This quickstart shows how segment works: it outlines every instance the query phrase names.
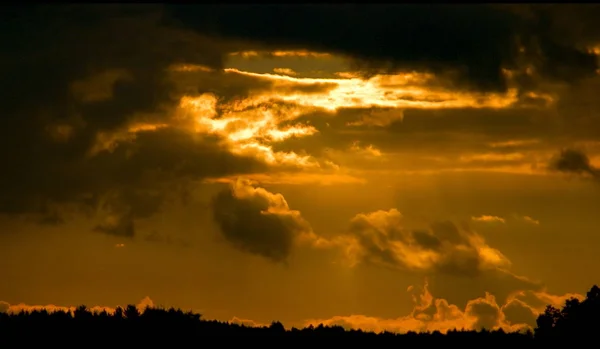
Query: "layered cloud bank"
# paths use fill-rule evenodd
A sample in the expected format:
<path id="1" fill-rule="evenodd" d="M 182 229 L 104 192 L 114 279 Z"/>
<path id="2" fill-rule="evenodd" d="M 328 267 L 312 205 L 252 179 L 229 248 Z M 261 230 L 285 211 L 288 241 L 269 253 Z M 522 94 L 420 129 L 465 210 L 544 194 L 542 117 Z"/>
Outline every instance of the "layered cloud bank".
<path id="1" fill-rule="evenodd" d="M 412 314 L 394 319 L 384 319 L 362 315 L 336 316 L 330 319 L 308 320 L 307 325 L 325 324 L 379 331 L 387 330 L 396 332 L 438 330 L 444 332 L 454 328 L 477 329 L 494 329 L 501 328 L 512 332 L 535 328 L 535 320 L 546 305 L 561 306 L 570 297 L 582 298 L 577 294 L 554 296 L 545 292 L 542 284 L 510 272 L 511 261 L 498 250 L 488 245 L 483 237 L 465 225 L 460 227 L 450 222 L 434 222 L 426 229 L 413 230 L 403 227 L 403 215 L 396 209 L 358 214 L 350 221 L 345 233 L 331 238 L 320 236 L 314 232 L 299 211 L 291 209 L 283 196 L 255 186 L 249 181 L 240 179 L 215 197 L 213 209 L 218 223 L 224 236 L 240 250 L 265 257 L 275 262 L 284 262 L 295 246 L 307 246 L 318 249 L 340 249 L 342 261 L 350 268 L 362 263 L 375 267 L 390 268 L 394 270 L 407 271 L 435 279 L 441 275 L 470 279 L 478 283 L 482 293 L 481 297 L 467 301 L 465 308 L 449 303 L 446 299 L 433 297 L 426 282 L 420 293 L 411 288 L 415 305 Z"/>
<path id="2" fill-rule="evenodd" d="M 67 210 L 81 209 L 98 221 L 94 230 L 127 237 L 135 234 L 135 220 L 151 216 L 185 181 L 215 180 L 246 173 L 267 181 L 361 183 L 360 175 L 349 164 L 376 164 L 377 170 L 491 170 L 536 173 L 556 150 L 541 146 L 541 134 L 522 135 L 531 139 L 506 140 L 488 134 L 489 152 L 475 153 L 461 149 L 440 159 L 430 154 L 412 154 L 410 163 L 428 163 L 425 167 L 399 169 L 386 162 L 360 159 L 330 155 L 329 148 L 347 149 L 358 140 L 373 154 L 393 153 L 394 160 L 407 160 L 402 147 L 384 133 L 373 139 L 362 127 L 396 128 L 401 122 L 413 141 L 423 140 L 421 129 L 429 119 L 417 113 L 439 111 L 443 119 L 461 109 L 454 123 L 490 121 L 486 114 L 510 110 L 514 115 L 561 112 L 583 101 L 594 103 L 589 95 L 576 90 L 596 84 L 598 35 L 594 32 L 580 32 L 566 20 L 546 22 L 546 18 L 569 18 L 554 6 L 519 6 L 435 7 L 417 21 L 424 8 L 411 6 L 367 7 L 357 16 L 330 6 L 268 7 L 255 14 L 259 18 L 277 10 L 276 19 L 288 23 L 276 35 L 259 27 L 250 29 L 236 18 L 257 11 L 243 6 L 228 9 L 223 19 L 221 7 L 141 6 L 71 6 L 12 9 L 14 16 L 3 24 L 7 48 L 2 70 L 4 103 L 3 112 L 7 123 L 1 134 L 3 163 L 0 213 L 26 214 L 43 223 L 58 223 L 68 218 Z M 327 16 L 337 25 L 297 33 L 289 23 Z M 511 117 L 502 137 L 537 127 L 521 117 Z M 294 69 L 280 66 L 258 72 L 241 69 L 231 65 L 251 67 L 259 59 L 298 66 Z M 598 8 L 570 6 L 567 12 L 584 22 Z M 342 28 L 351 28 L 360 16 L 361 33 L 334 35 Z M 391 32 L 381 23 L 405 17 L 409 19 Z M 445 132 L 431 135 L 439 140 L 454 141 L 452 124 Z M 470 144 L 461 144 L 472 149 L 477 137 L 467 131 Z M 41 29 L 34 33 L 26 29 L 32 21 Z M 484 113 L 474 119 L 467 115 L 478 108 Z M 350 137 L 343 135 L 357 128 L 362 130 Z M 20 43 L 24 35 L 31 44 L 23 47 Z M 207 13 L 218 22 L 201 20 Z M 449 24 L 471 23 L 463 29 Z M 292 176 L 276 175 L 281 171 L 296 173 Z M 423 38 L 405 37 L 417 31 Z M 487 133 L 480 125 L 471 130 Z M 316 139 L 304 144 L 297 138 Z M 549 29 L 540 23 L 556 23 Z M 395 44 L 383 44 L 393 37 Z M 376 138 L 380 144 L 368 144 Z"/>

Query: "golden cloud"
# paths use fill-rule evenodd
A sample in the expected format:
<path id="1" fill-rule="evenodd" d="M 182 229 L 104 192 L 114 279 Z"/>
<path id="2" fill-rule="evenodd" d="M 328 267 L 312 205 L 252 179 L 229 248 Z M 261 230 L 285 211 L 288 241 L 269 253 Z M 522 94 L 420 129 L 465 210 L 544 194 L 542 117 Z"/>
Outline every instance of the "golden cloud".
<path id="1" fill-rule="evenodd" d="M 331 54 L 322 52 L 317 52 L 305 50 L 279 50 L 277 51 L 242 51 L 232 52 L 228 54 L 231 56 L 239 56 L 246 59 L 253 58 L 264 58 L 269 57 L 284 58 L 291 57 L 314 58 L 330 58 L 333 56 Z"/>
<path id="2" fill-rule="evenodd" d="M 503 218 L 497 216 L 487 215 L 483 215 L 481 216 L 475 217 L 471 217 L 471 220 L 479 222 L 483 222 L 494 223 L 492 222 L 506 223 L 506 220 Z"/>
<path id="3" fill-rule="evenodd" d="M 26 312 L 46 310 L 46 311 L 51 312 L 60 311 L 73 313 L 77 308 L 77 306 L 59 306 L 51 304 L 47 305 L 30 305 L 22 303 L 16 304 L 11 304 L 0 300 L 0 312 L 12 314 L 17 314 L 21 312 Z M 141 312 L 150 307 L 155 307 L 154 303 L 150 297 L 146 296 L 135 306 Z M 116 307 L 102 306 L 95 305 L 88 309 L 89 311 L 98 313 L 104 311 L 110 314 L 115 312 Z"/>
<path id="4" fill-rule="evenodd" d="M 428 230 L 412 230 L 403 228 L 403 216 L 397 209 L 391 209 L 356 215 L 351 221 L 347 234 L 335 241 L 343 249 L 351 266 L 362 262 L 394 269 L 409 270 L 419 272 L 440 272 L 455 273 L 471 275 L 484 270 L 508 267 L 511 263 L 501 252 L 489 246 L 481 236 L 473 231 L 462 229 L 449 222 L 439 222 L 433 223 Z"/>
<path id="5" fill-rule="evenodd" d="M 308 85 L 319 84 L 335 84 L 335 88 L 323 93 L 308 94 L 295 92 L 274 94 L 268 93 L 259 94 L 253 97 L 261 102 L 278 100 L 295 103 L 302 106 L 334 111 L 341 108 L 413 108 L 430 109 L 453 108 L 504 108 L 512 106 L 518 102 L 517 89 L 511 89 L 505 94 L 454 92 L 440 88 L 424 85 L 431 79 L 429 75 L 420 75 L 416 73 L 410 73 L 394 75 L 377 75 L 366 80 L 359 78 L 328 79 L 324 78 L 303 78 L 272 74 L 266 74 L 247 72 L 232 68 L 227 68 L 226 72 L 245 75 L 261 79 L 269 80 L 276 84 L 293 83 Z"/>
<path id="6" fill-rule="evenodd" d="M 327 319 L 313 319 L 305 322 L 305 326 L 322 324 L 327 325 L 337 325 L 349 329 L 359 329 L 376 332 L 386 331 L 399 333 L 433 331 L 440 331 L 442 334 L 454 329 L 477 330 L 484 328 L 489 330 L 502 329 L 509 332 L 531 330 L 536 326 L 535 321 L 537 317 L 544 309 L 545 305 L 539 306 L 528 305 L 523 299 L 525 292 L 518 292 L 514 294 L 503 304 L 499 304 L 496 298 L 488 293 L 481 297 L 469 301 L 464 309 L 452 304 L 444 299 L 436 298 L 429 292 L 427 281 L 419 294 L 414 293 L 415 288 L 411 286 L 408 291 L 413 293 L 414 308 L 409 315 L 391 319 L 362 315 L 335 316 Z M 536 292 L 531 294 L 538 304 L 553 304 L 561 307 L 566 300 L 573 297 L 582 299 L 583 295 L 576 294 L 568 294 L 561 296 L 551 295 L 545 292 Z"/>
<path id="7" fill-rule="evenodd" d="M 357 314 L 344 316 L 340 315 L 325 319 L 310 319 L 302 322 L 301 326 L 316 326 L 320 324 L 331 326 L 336 325 L 349 329 L 359 329 L 365 331 L 381 332 L 386 331 L 398 333 L 432 331 L 439 331 L 443 333 L 456 329 L 477 330 L 484 328 L 489 330 L 502 329 L 509 332 L 531 330 L 535 325 L 535 320 L 539 314 L 543 312 L 547 303 L 559 308 L 564 305 L 566 300 L 573 298 L 584 299 L 584 295 L 572 293 L 561 295 L 553 295 L 546 292 L 519 291 L 512 294 L 504 304 L 499 304 L 496 298 L 488 293 L 481 297 L 469 301 L 463 309 L 443 299 L 437 298 L 430 292 L 426 281 L 422 287 L 408 287 L 414 304 L 412 311 L 407 315 L 389 319 Z M 0 313 L 18 314 L 23 311 L 27 312 L 45 310 L 49 312 L 61 311 L 73 313 L 78 307 L 74 306 L 12 304 L 0 301 Z M 269 325 L 249 319 L 245 319 L 234 316 L 228 322 L 234 324 L 255 327 L 264 327 Z M 145 297 L 135 306 L 141 313 L 148 307 L 155 307 L 154 303 L 150 297 Z M 101 312 L 114 313 L 116 307 L 102 306 L 93 306 L 87 309 L 93 312 Z"/>

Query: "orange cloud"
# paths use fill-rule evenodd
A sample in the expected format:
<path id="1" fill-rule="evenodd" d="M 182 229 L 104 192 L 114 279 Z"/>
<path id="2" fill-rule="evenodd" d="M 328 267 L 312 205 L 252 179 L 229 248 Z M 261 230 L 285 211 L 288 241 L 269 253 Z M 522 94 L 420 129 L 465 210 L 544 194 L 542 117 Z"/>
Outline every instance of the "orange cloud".
<path id="1" fill-rule="evenodd" d="M 354 141 L 356 142 L 353 142 L 350 148 L 351 151 L 355 152 L 364 156 L 373 157 L 381 157 L 382 155 L 381 151 L 370 144 L 364 147 L 361 146 L 359 141 Z"/>
<path id="2" fill-rule="evenodd" d="M 506 161 L 510 161 L 521 160 L 525 158 L 525 154 L 514 152 L 516 153 L 509 153 L 505 154 L 499 153 L 487 153 L 475 154 L 463 155 L 459 157 L 459 161 L 464 162 L 472 162 L 476 161 L 491 162 Z"/>
<path id="3" fill-rule="evenodd" d="M 149 123 L 135 122 L 137 123 L 132 123 L 124 128 L 114 132 L 107 132 L 103 131 L 96 134 L 96 141 L 95 143 L 88 153 L 89 156 L 94 156 L 103 151 L 111 152 L 122 142 L 134 141 L 138 133 L 143 132 L 150 132 L 162 128 L 169 127 L 169 125 L 165 123 Z"/>
<path id="4" fill-rule="evenodd" d="M 253 320 L 239 318 L 234 316 L 234 317 L 229 320 L 228 323 L 235 324 L 248 327 L 267 327 L 270 325 L 266 324 L 260 323 Z"/>
<path id="5" fill-rule="evenodd" d="M 523 220 L 526 222 L 536 225 L 539 225 L 540 223 L 540 221 L 533 218 L 529 216 L 523 216 Z"/>
<path id="6" fill-rule="evenodd" d="M 246 51 L 232 52 L 228 54 L 231 56 L 239 56 L 246 59 L 252 58 L 267 57 L 275 57 L 279 58 L 292 57 L 315 58 L 330 58 L 333 56 L 328 53 L 308 51 L 309 50 L 290 50 L 286 51 L 281 50 L 277 51 Z"/>
<path id="7" fill-rule="evenodd" d="M 534 139 L 523 139 L 521 140 L 510 140 L 498 142 L 495 142 L 489 143 L 489 146 L 496 148 L 517 147 L 520 146 L 531 145 L 540 143 L 540 140 Z"/>
<path id="8" fill-rule="evenodd" d="M 276 73 L 285 75 L 294 76 L 298 74 L 293 70 L 289 68 L 275 68 L 272 70 Z"/>
<path id="9" fill-rule="evenodd" d="M 414 294 L 414 287 L 409 287 L 408 291 L 413 293 L 414 308 L 409 315 L 388 319 L 363 315 L 334 316 L 328 319 L 313 319 L 306 321 L 304 325 L 338 325 L 348 329 L 359 329 L 377 332 L 389 331 L 398 333 L 432 331 L 439 331 L 443 333 L 455 329 L 478 330 L 483 328 L 490 329 L 502 329 L 506 331 L 521 331 L 533 329 L 535 325 L 535 320 L 545 307 L 535 307 L 528 304 L 520 298 L 524 293 L 520 292 L 516 293 L 509 298 L 505 304 L 499 304 L 494 296 L 488 293 L 481 297 L 469 301 L 464 310 L 444 299 L 435 298 L 429 291 L 427 282 L 420 293 Z M 534 297 L 540 303 L 548 302 L 562 306 L 565 300 L 572 297 L 581 298 L 584 297 L 575 293 L 562 296 L 550 295 L 544 292 L 534 292 Z"/>
<path id="10" fill-rule="evenodd" d="M 327 92 L 308 94 L 291 91 L 287 93 L 261 93 L 252 97 L 262 103 L 277 100 L 294 103 L 301 106 L 334 111 L 340 108 L 368 108 L 372 107 L 387 108 L 415 108 L 430 109 L 453 108 L 504 108 L 512 106 L 518 101 L 516 89 L 509 90 L 508 94 L 490 94 L 459 92 L 454 92 L 425 85 L 430 79 L 429 75 L 410 73 L 394 75 L 377 75 L 369 79 L 353 78 L 330 79 L 320 78 L 301 78 L 271 74 L 252 73 L 232 68 L 227 68 L 226 72 L 244 75 L 279 83 L 290 82 L 306 85 L 324 83 L 332 83 L 337 86 Z"/>
<path id="11" fill-rule="evenodd" d="M 0 300 L 0 312 L 15 314 L 19 313 L 23 311 L 25 312 L 45 310 L 49 312 L 61 311 L 73 313 L 77 308 L 77 306 L 59 306 L 51 304 L 47 305 L 30 305 L 22 303 L 16 304 L 11 304 Z M 147 296 L 141 300 L 136 306 L 139 311 L 144 311 L 148 307 L 154 307 L 154 302 Z M 97 305 L 87 309 L 93 312 L 101 312 L 105 311 L 112 314 L 115 311 L 116 307 L 102 306 Z"/>
<path id="12" fill-rule="evenodd" d="M 436 298 L 429 290 L 427 281 L 421 289 L 411 286 L 407 290 L 411 295 L 414 305 L 412 310 L 408 315 L 389 319 L 357 314 L 342 316 L 335 316 L 325 319 L 311 319 L 301 322 L 300 326 L 335 325 L 341 326 L 347 329 L 360 329 L 366 331 L 380 332 L 387 331 L 400 333 L 430 331 L 439 331 L 443 333 L 456 329 L 478 330 L 482 328 L 490 329 L 503 329 L 507 331 L 522 331 L 532 329 L 535 325 L 535 320 L 539 314 L 543 312 L 546 304 L 550 304 L 557 307 L 563 306 L 566 300 L 573 298 L 584 299 L 584 295 L 576 294 L 554 295 L 544 292 L 522 291 L 516 292 L 503 304 L 499 304 L 494 296 L 488 293 L 481 297 L 469 301 L 463 309 L 443 299 Z M 71 306 L 12 304 L 0 300 L 0 313 L 14 313 L 45 310 L 51 312 L 57 311 L 74 312 L 77 307 Z M 234 317 L 227 322 L 235 324 L 254 327 L 264 327 L 269 325 L 249 319 Z M 155 307 L 154 303 L 149 297 L 145 297 L 136 306 L 140 312 L 149 307 Z M 106 306 L 93 306 L 88 309 L 94 312 L 103 312 L 114 313 L 115 308 Z"/>
<path id="13" fill-rule="evenodd" d="M 471 217 L 471 220 L 479 222 L 487 222 L 491 223 L 494 222 L 505 223 L 506 221 L 505 219 L 497 216 L 486 215 L 482 215 L 482 216 L 475 217 Z"/>
<path id="14" fill-rule="evenodd" d="M 482 270 L 502 268 L 509 266 L 511 262 L 499 251 L 489 246 L 482 237 L 474 232 L 462 229 L 449 222 L 441 222 L 433 223 L 428 230 L 414 230 L 403 228 L 403 215 L 397 209 L 391 209 L 356 215 L 351 221 L 347 234 L 336 238 L 335 243 L 341 247 L 350 265 L 365 263 L 396 269 L 412 270 L 418 272 L 443 272 L 465 274 L 473 274 Z"/>
<path id="15" fill-rule="evenodd" d="M 252 155 L 259 158 L 272 165 L 290 165 L 304 168 L 309 167 L 319 167 L 319 163 L 307 155 L 299 155 L 294 152 L 273 151 L 271 143 L 280 142 L 292 137 L 301 137 L 310 136 L 318 131 L 310 125 L 298 124 L 283 126 L 279 125 L 285 121 L 292 120 L 301 115 L 302 109 L 291 107 L 281 107 L 271 106 L 271 108 L 260 107 L 240 110 L 236 105 L 227 105 L 222 108 L 223 112 L 219 112 L 217 96 L 210 94 L 204 94 L 196 97 L 184 97 L 181 101 L 182 114 L 195 121 L 194 127 L 196 132 L 219 135 L 224 139 L 224 145 L 233 153 L 244 155 Z"/>
<path id="16" fill-rule="evenodd" d="M 348 173 L 340 173 L 342 164 L 331 158 L 321 158 L 301 150 L 277 150 L 277 144 L 293 138 L 309 137 L 318 133 L 318 129 L 309 123 L 296 121 L 302 116 L 313 111 L 335 112 L 345 108 L 367 108 L 360 119 L 347 122 L 348 126 L 369 125 L 383 127 L 403 118 L 403 108 L 439 109 L 448 108 L 507 108 L 518 105 L 518 92 L 512 88 L 506 94 L 452 91 L 433 74 L 406 72 L 392 75 L 381 74 L 366 78 L 352 72 L 338 72 L 337 78 L 314 78 L 293 76 L 295 72 L 289 68 L 273 68 L 277 74 L 256 73 L 230 68 L 219 71 L 203 66 L 182 64 L 169 67 L 170 71 L 177 72 L 179 77 L 200 73 L 207 77 L 219 77 L 225 79 L 243 79 L 245 92 L 234 98 L 221 96 L 219 92 L 206 93 L 195 95 L 187 92 L 170 118 L 159 123 L 146 120 L 140 116 L 138 121 L 116 131 L 97 133 L 95 144 L 89 152 L 90 157 L 102 152 L 111 152 L 123 142 L 134 142 L 137 134 L 168 127 L 187 130 L 192 132 L 218 138 L 223 149 L 237 156 L 252 157 L 267 165 L 263 173 L 251 176 L 268 178 L 273 167 L 285 172 L 303 171 L 286 182 L 348 183 L 360 181 Z M 485 153 L 464 155 L 458 160 L 465 163 L 482 162 L 515 161 L 523 160 L 524 155 L 520 153 L 505 154 Z M 233 52 L 231 56 L 258 57 L 300 57 L 325 58 L 331 55 L 303 51 L 290 51 L 260 52 Z M 536 172 L 528 163 L 521 166 L 482 166 L 481 171 L 524 173 Z M 359 146 L 355 143 L 350 150 L 365 157 L 380 158 L 381 152 L 372 145 Z M 57 141 L 67 141 L 76 130 L 57 126 L 51 132 Z M 454 167 L 448 171 L 479 171 L 470 164 L 466 169 Z M 265 180 L 274 182 L 283 180 L 281 176 Z M 494 145 L 499 147 L 511 145 L 507 143 Z"/>
<path id="17" fill-rule="evenodd" d="M 347 184 L 365 184 L 368 182 L 364 179 L 345 172 L 342 170 L 331 173 L 326 171 L 314 172 L 280 172 L 268 174 L 264 173 L 248 174 L 243 176 L 251 181 L 266 184 L 285 184 L 298 185 L 315 184 L 324 185 Z M 215 178 L 210 178 L 202 181 L 206 183 L 232 183 L 238 180 L 238 175 Z M 330 168 L 336 170 L 335 166 L 331 164 Z"/>

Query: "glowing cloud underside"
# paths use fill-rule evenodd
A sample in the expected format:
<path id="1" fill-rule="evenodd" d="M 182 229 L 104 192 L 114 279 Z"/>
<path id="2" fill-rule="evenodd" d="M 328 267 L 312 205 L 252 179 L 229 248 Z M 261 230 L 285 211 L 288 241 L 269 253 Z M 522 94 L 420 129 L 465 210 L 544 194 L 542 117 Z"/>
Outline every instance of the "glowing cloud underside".
<path id="1" fill-rule="evenodd" d="M 390 108 L 394 109 L 413 108 L 433 109 L 438 108 L 506 108 L 517 102 L 517 92 L 513 89 L 504 94 L 471 94 L 464 92 L 454 92 L 432 87 L 435 77 L 429 74 L 410 73 L 395 75 L 379 75 L 367 80 L 361 79 L 350 73 L 338 73 L 344 78 L 301 78 L 275 74 L 260 74 L 229 68 L 224 70 L 225 74 L 241 75 L 272 83 L 272 88 L 266 91 L 262 90 L 251 92 L 246 99 L 221 104 L 216 95 L 187 96 L 181 99 L 180 108 L 196 121 L 195 131 L 222 136 L 226 140 L 227 146 L 234 153 L 256 156 L 270 164 L 291 165 L 306 168 L 317 168 L 323 165 L 310 156 L 289 152 L 277 152 L 273 150 L 273 144 L 294 137 L 306 137 L 318 132 L 312 125 L 290 123 L 307 112 L 317 110 L 335 112 L 342 108 Z M 186 71 L 197 71 L 202 70 L 186 67 Z"/>
<path id="2" fill-rule="evenodd" d="M 450 90 L 433 75 L 413 72 L 391 75 L 376 75 L 368 79 L 363 79 L 353 72 L 339 72 L 334 74 L 338 78 L 314 78 L 291 76 L 290 69 L 279 68 L 274 70 L 281 74 L 257 73 L 231 68 L 223 69 L 224 77 L 242 77 L 265 83 L 270 87 L 266 89 L 249 89 L 243 98 L 225 100 L 214 94 L 188 95 L 181 98 L 175 117 L 168 123 L 155 124 L 149 123 L 138 123 L 118 132 L 98 135 L 96 145 L 90 152 L 91 157 L 102 151 L 111 151 L 121 142 L 134 140 L 138 132 L 151 132 L 159 128 L 184 126 L 192 132 L 216 136 L 221 139 L 224 147 L 235 154 L 255 157 L 270 165 L 324 171 L 340 171 L 339 164 L 317 159 L 306 153 L 276 151 L 273 145 L 294 137 L 308 137 L 319 131 L 309 124 L 295 122 L 300 116 L 313 111 L 334 113 L 343 108 L 383 109 L 379 118 L 376 111 L 370 110 L 362 121 L 348 122 L 348 127 L 364 124 L 384 126 L 401 117 L 404 108 L 432 109 L 457 108 L 489 108 L 496 109 L 512 107 L 518 103 L 518 91 L 513 88 L 504 93 L 478 93 Z M 276 58 L 297 57 L 304 59 L 330 59 L 332 55 L 303 51 L 268 52 L 267 56 Z M 190 65 L 170 66 L 169 71 L 212 74 L 216 72 L 208 67 Z M 265 56 L 265 53 L 242 52 L 233 54 L 249 59 Z M 391 109 L 401 111 L 393 115 L 384 111 Z M 371 151 L 373 156 L 381 156 L 379 152 Z"/>
<path id="3" fill-rule="evenodd" d="M 245 75 L 273 81 L 276 89 L 277 84 L 295 83 L 308 86 L 318 84 L 335 84 L 335 88 L 322 93 L 291 93 L 261 94 L 254 97 L 257 103 L 278 100 L 294 103 L 301 106 L 320 108 L 331 111 L 337 110 L 341 108 L 369 108 L 373 107 L 388 108 L 414 108 L 427 109 L 460 108 L 470 107 L 475 108 L 506 108 L 517 102 L 517 89 L 511 89 L 505 94 L 492 94 L 457 92 L 453 92 L 431 86 L 435 80 L 433 76 L 429 74 L 410 73 L 394 75 L 377 75 L 367 80 L 363 80 L 348 73 L 339 75 L 346 77 L 337 79 L 291 77 L 286 75 L 253 73 L 230 68 L 226 72 Z"/>

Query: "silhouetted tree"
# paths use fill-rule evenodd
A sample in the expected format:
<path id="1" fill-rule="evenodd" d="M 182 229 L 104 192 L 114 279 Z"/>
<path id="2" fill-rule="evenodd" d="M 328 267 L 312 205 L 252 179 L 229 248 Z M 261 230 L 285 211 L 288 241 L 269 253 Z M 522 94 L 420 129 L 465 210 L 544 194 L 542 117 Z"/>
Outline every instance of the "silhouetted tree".
<path id="1" fill-rule="evenodd" d="M 569 299 L 561 309 L 550 306 L 538 317 L 534 337 L 531 332 L 506 332 L 502 329 L 496 330 L 467 331 L 458 329 L 449 331 L 444 335 L 438 331 L 421 333 L 411 332 L 402 335 L 386 331 L 378 334 L 361 330 L 345 330 L 342 326 L 310 325 L 303 329 L 293 328 L 287 331 L 281 322 L 273 321 L 269 327 L 252 327 L 210 320 L 203 320 L 200 314 L 173 308 L 167 309 L 148 307 L 141 313 L 134 305 L 128 305 L 125 309 L 118 307 L 113 313 L 105 311 L 91 312 L 84 304 L 71 312 L 60 311 L 50 312 L 46 310 L 24 311 L 8 314 L 0 313 L 0 337 L 3 344 L 20 343 L 38 338 L 45 340 L 43 345 L 47 345 L 54 340 L 61 341 L 68 337 L 81 342 L 88 340 L 98 345 L 112 345 L 125 342 L 134 346 L 151 345 L 168 340 L 169 346 L 188 345 L 189 338 L 206 336 L 235 337 L 242 336 L 249 339 L 268 336 L 289 340 L 293 338 L 336 338 L 336 343 L 353 344 L 357 340 L 366 340 L 371 345 L 399 344 L 404 345 L 460 345 L 466 342 L 476 345 L 531 345 L 533 341 L 544 341 L 562 336 L 592 337 L 600 333 L 600 288 L 595 286 L 588 292 L 585 300 Z"/>
<path id="2" fill-rule="evenodd" d="M 568 299 L 561 310 L 549 304 L 545 310 L 537 319 L 537 327 L 534 332 L 537 339 L 547 340 L 564 336 L 581 338 L 582 337 L 597 337 L 600 330 L 600 288 L 594 285 L 587 294 L 585 299 L 581 301 L 575 298 Z"/>

